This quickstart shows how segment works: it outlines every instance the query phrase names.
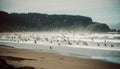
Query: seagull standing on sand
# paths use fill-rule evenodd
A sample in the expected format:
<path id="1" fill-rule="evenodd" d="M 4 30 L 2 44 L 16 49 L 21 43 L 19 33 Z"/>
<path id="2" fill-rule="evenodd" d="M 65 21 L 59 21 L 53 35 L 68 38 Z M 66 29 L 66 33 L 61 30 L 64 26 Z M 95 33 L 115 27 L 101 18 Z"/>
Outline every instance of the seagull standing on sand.
<path id="1" fill-rule="evenodd" d="M 99 42 L 98 45 L 99 46 L 100 46 Z"/>
<path id="2" fill-rule="evenodd" d="M 104 46 L 107 46 L 107 44 L 104 44 Z"/>
<path id="3" fill-rule="evenodd" d="M 37 42 L 35 39 L 34 41 L 35 45 Z"/>
<path id="4" fill-rule="evenodd" d="M 50 45 L 50 49 L 54 49 L 51 47 Z"/>
<path id="5" fill-rule="evenodd" d="M 111 44 L 111 47 L 113 47 L 115 46 Z"/>

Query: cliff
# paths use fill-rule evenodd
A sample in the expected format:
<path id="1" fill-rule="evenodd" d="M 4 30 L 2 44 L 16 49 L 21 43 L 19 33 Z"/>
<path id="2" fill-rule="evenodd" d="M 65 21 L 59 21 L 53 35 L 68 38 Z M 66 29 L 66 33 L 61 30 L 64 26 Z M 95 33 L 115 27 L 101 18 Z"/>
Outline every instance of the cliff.
<path id="1" fill-rule="evenodd" d="M 98 27 L 99 26 L 97 25 L 93 25 L 95 24 L 97 24 L 91 21 L 93 20 L 89 17 L 84 16 L 72 15 L 50 15 L 46 14 L 34 13 L 25 13 L 27 14 L 23 13 L 19 14 L 20 13 L 10 13 L 10 14 L 6 12 L 0 11 L 0 32 L 6 32 L 21 31 L 47 31 L 52 30 L 52 31 L 56 30 L 60 30 L 60 29 L 64 30 L 83 31 L 87 29 L 88 32 L 89 30 L 89 28 L 94 27 L 92 26 L 91 25 L 98 26 L 96 27 L 94 29 L 90 29 L 91 32 L 92 30 L 95 31 L 109 31 L 109 27 L 107 25 L 103 24 L 102 25 L 101 23 L 102 27 Z M 102 30 L 97 30 L 100 29 Z"/>

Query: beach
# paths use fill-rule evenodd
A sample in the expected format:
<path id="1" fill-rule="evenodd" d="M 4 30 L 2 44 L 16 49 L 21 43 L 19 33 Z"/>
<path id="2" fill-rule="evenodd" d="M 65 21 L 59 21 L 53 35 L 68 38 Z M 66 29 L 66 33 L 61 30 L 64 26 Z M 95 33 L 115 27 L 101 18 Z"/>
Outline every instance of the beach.
<path id="1" fill-rule="evenodd" d="M 119 43 L 120 41 L 119 39 L 120 35 L 118 34 L 99 34 L 81 33 L 64 33 L 64 34 L 60 32 L 59 33 L 51 32 L 53 33 L 47 32 L 17 32 L 15 33 L 1 33 L 0 36 L 0 58 L 4 58 L 7 62 L 8 64 L 13 65 L 16 67 L 32 66 L 33 67 L 36 69 L 119 69 L 120 67 L 120 47 Z"/>
<path id="2" fill-rule="evenodd" d="M 88 59 L 78 58 L 65 56 L 56 54 L 57 53 L 45 52 L 38 52 L 30 50 L 23 49 L 9 48 L 2 47 L 1 49 L 0 47 L 0 58 L 5 58 L 3 59 L 7 60 L 8 64 L 14 65 L 16 67 L 27 66 L 31 66 L 35 68 L 36 69 L 118 69 L 120 68 L 120 64 L 113 63 L 109 62 L 101 61 L 103 60 Z M 21 58 L 23 59 L 20 59 Z"/>

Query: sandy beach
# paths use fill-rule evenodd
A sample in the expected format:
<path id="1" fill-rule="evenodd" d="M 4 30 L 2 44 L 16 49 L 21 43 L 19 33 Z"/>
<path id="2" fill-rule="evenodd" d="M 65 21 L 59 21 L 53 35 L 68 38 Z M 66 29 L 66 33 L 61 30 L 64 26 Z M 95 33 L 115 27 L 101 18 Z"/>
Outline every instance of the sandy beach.
<path id="1" fill-rule="evenodd" d="M 0 58 L 2 58 L 6 60 L 8 64 L 13 65 L 16 67 L 32 66 L 33 67 L 36 69 L 120 69 L 120 48 L 119 44 L 120 40 L 118 39 L 120 35 L 118 34 L 115 35 L 111 34 L 77 34 L 73 36 L 73 34 L 71 33 L 62 34 L 60 33 L 47 33 L 49 32 L 38 33 L 32 32 L 34 33 L 1 33 L 0 36 Z"/>
<path id="2" fill-rule="evenodd" d="M 6 47 L 7 48 L 1 47 L 0 50 L 0 58 L 5 58 L 3 59 L 7 60 L 8 64 L 14 65 L 16 67 L 27 66 L 31 66 L 35 68 L 36 69 L 118 69 L 120 68 L 120 64 L 110 63 L 112 62 L 107 62 L 99 60 L 89 59 L 84 59 L 72 57 L 57 55 L 59 54 L 48 52 L 50 53 L 46 52 L 36 52 L 31 50 L 21 49 L 10 48 Z"/>

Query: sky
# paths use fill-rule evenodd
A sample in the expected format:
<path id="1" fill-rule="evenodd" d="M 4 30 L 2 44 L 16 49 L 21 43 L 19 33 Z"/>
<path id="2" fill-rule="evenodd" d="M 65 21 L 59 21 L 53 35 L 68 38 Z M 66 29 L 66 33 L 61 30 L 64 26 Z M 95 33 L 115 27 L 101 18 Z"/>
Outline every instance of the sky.
<path id="1" fill-rule="evenodd" d="M 115 24 L 116 23 L 120 23 L 120 0 L 0 0 L 0 9 L 1 11 L 5 11 L 11 13 L 15 13 L 13 12 L 20 13 L 36 12 L 38 13 L 55 14 L 62 14 L 79 15 L 88 16 L 92 18 L 94 20 L 92 21 L 98 22 L 105 23 L 109 25 Z"/>

